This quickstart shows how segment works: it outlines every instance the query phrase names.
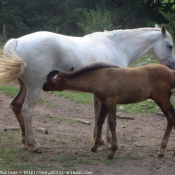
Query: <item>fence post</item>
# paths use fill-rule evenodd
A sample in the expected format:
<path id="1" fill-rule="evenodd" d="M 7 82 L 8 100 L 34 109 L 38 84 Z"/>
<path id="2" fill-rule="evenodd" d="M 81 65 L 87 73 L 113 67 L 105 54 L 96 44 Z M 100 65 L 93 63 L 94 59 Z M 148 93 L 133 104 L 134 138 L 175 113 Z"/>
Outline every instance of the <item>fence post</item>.
<path id="1" fill-rule="evenodd" d="M 60 33 L 59 32 L 60 27 L 58 26 L 56 26 L 56 33 Z"/>
<path id="2" fill-rule="evenodd" d="M 5 42 L 6 38 L 6 26 L 7 25 L 3 24 L 3 39 Z"/>

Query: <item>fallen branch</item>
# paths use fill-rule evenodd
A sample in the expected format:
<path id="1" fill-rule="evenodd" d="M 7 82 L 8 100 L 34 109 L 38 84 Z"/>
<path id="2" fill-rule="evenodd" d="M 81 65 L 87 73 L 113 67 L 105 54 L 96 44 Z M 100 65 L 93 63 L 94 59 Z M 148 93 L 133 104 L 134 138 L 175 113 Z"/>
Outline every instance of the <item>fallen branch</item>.
<path id="1" fill-rule="evenodd" d="M 40 127 L 36 130 L 45 134 L 48 134 L 48 130 L 44 128 Z"/>
<path id="2" fill-rule="evenodd" d="M 50 149 L 50 147 L 48 146 L 43 146 L 43 148 Z"/>
<path id="3" fill-rule="evenodd" d="M 8 127 L 4 128 L 4 131 L 13 131 L 20 130 L 20 127 Z"/>
<path id="4" fill-rule="evenodd" d="M 161 116 L 165 117 L 164 113 L 158 112 L 156 112 L 155 115 Z"/>
<path id="5" fill-rule="evenodd" d="M 78 121 L 82 123 L 83 124 L 89 125 L 93 123 L 85 120 L 79 119 L 75 119 Z"/>
<path id="6" fill-rule="evenodd" d="M 117 114 L 117 119 L 123 119 L 134 120 L 134 118 L 132 117 L 128 117 L 124 116 L 122 117 L 118 115 Z"/>

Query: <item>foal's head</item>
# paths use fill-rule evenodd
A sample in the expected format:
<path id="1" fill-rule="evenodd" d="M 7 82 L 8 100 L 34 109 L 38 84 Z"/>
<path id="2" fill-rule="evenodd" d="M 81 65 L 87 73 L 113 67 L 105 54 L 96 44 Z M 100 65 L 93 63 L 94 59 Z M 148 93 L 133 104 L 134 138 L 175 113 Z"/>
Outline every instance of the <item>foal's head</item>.
<path id="1" fill-rule="evenodd" d="M 63 86 L 64 88 L 64 78 L 62 74 L 61 74 L 59 70 L 55 70 L 53 71 L 48 74 L 46 83 L 43 85 L 43 90 L 46 91 L 62 91 L 64 90 Z"/>
<path id="2" fill-rule="evenodd" d="M 97 62 L 92 64 L 91 64 L 87 66 L 81 68 L 75 71 L 72 71 L 72 69 L 66 72 L 61 72 L 58 70 L 54 70 L 48 74 L 46 83 L 43 86 L 43 90 L 46 91 L 61 91 L 66 90 L 67 83 L 69 79 L 69 78 L 76 77 L 81 78 L 79 77 L 83 76 L 83 81 L 87 80 L 86 79 L 86 73 L 100 69 L 107 68 L 119 68 L 119 66 L 118 65 L 114 65 L 110 63 L 101 62 Z M 92 73 L 95 75 L 95 72 Z"/>

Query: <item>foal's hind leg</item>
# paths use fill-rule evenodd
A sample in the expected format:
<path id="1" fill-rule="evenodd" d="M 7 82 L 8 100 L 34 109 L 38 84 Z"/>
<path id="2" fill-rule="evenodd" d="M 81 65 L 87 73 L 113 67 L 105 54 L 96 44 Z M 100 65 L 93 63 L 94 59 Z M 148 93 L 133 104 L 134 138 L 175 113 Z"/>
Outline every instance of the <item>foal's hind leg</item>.
<path id="1" fill-rule="evenodd" d="M 19 78 L 18 81 L 20 85 L 20 89 L 18 93 L 15 98 L 11 101 L 10 106 L 16 117 L 20 125 L 22 133 L 21 134 L 22 141 L 25 145 L 25 127 L 23 117 L 21 111 L 25 98 L 26 94 L 26 87 L 23 81 Z"/>
<path id="2" fill-rule="evenodd" d="M 163 139 L 161 143 L 161 145 L 158 155 L 159 159 L 160 158 L 164 156 L 165 150 L 167 146 L 170 134 L 172 130 L 173 126 L 175 126 L 175 111 L 169 99 L 167 101 L 166 98 L 162 98 L 161 101 L 154 101 L 158 104 L 162 111 L 165 115 L 167 119 L 167 125 Z"/>

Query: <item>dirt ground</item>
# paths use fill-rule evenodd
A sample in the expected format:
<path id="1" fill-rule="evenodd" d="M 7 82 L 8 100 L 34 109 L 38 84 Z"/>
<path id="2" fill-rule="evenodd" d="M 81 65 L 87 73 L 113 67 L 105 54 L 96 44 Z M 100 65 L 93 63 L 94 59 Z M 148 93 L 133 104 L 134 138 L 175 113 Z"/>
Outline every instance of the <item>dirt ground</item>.
<path id="1" fill-rule="evenodd" d="M 35 158 L 40 154 L 31 154 L 31 164 L 34 162 L 41 165 L 41 170 L 72 170 L 81 171 L 85 174 L 102 175 L 154 175 L 175 175 L 175 157 L 172 157 L 175 149 L 175 135 L 174 131 L 172 132 L 164 158 L 158 160 L 157 155 L 158 151 L 166 126 L 166 118 L 162 115 L 158 116 L 157 114 L 127 114 L 119 112 L 120 117 L 133 117 L 135 120 L 123 119 L 117 119 L 117 134 L 119 147 L 115 154 L 114 160 L 110 161 L 106 159 L 109 150 L 102 146 L 98 149 L 96 153 L 92 153 L 90 149 L 92 145 L 92 136 L 94 120 L 93 113 L 93 107 L 90 105 L 77 103 L 50 93 L 41 92 L 41 98 L 45 100 L 45 104 L 37 104 L 35 110 L 33 118 L 33 128 L 35 137 L 40 144 L 44 147 L 44 152 L 42 155 L 46 158 L 41 161 Z M 0 118 L 0 129 L 2 132 L 4 128 L 13 126 L 18 127 L 19 125 L 17 121 L 9 107 L 10 97 L 0 94 L 0 103 L 1 107 Z M 48 135 L 37 131 L 39 126 L 48 130 Z M 79 119 L 93 123 L 89 125 L 79 122 Z M 21 151 L 26 151 L 21 142 Z M 103 134 L 105 138 L 105 127 L 104 125 Z M 64 158 L 67 156 L 68 159 Z"/>

